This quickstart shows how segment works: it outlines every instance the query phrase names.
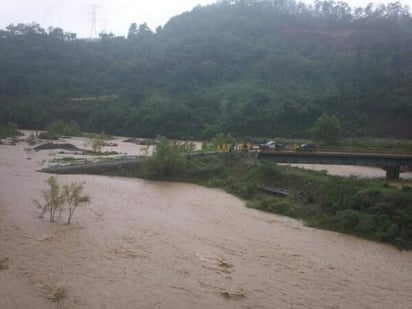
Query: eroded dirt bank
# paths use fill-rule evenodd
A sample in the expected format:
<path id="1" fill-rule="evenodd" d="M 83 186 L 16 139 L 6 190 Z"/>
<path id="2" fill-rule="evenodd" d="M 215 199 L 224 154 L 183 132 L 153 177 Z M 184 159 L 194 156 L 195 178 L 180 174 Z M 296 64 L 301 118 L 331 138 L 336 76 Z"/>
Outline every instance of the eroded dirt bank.
<path id="1" fill-rule="evenodd" d="M 11 146 L 0 145 L 0 256 L 9 258 L 8 269 L 0 271 L 0 308 L 56 308 L 47 297 L 57 286 L 65 289 L 67 295 L 62 308 L 408 308 L 412 302 L 412 252 L 401 252 L 392 247 L 363 240 L 349 236 L 305 227 L 298 221 L 245 208 L 242 201 L 219 190 L 203 188 L 196 185 L 145 181 L 137 179 L 77 175 L 58 176 L 59 182 L 86 181 L 85 191 L 93 198 L 90 205 L 77 211 L 72 225 L 51 224 L 44 219 L 39 219 L 31 199 L 40 197 L 40 191 L 49 175 L 35 172 L 43 161 L 52 158 L 49 152 L 26 153 L 23 145 Z"/>

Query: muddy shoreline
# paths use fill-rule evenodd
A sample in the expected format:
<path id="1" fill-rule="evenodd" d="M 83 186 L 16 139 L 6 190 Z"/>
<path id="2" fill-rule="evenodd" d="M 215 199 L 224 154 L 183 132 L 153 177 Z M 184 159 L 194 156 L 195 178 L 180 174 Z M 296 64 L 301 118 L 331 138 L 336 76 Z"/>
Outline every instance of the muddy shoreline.
<path id="1" fill-rule="evenodd" d="M 58 155 L 53 152 L 44 151 L 28 153 L 22 143 L 16 146 L 0 145 L 0 256 L 9 258 L 8 269 L 0 270 L 0 308 L 56 308 L 47 297 L 58 287 L 64 288 L 67 295 L 61 308 L 407 308 L 412 301 L 412 252 L 403 252 L 392 247 L 333 232 L 318 230 L 303 226 L 299 221 L 246 208 L 241 200 L 219 190 L 205 188 L 190 184 L 159 182 L 113 177 L 81 175 L 57 175 L 60 182 L 86 181 L 85 190 L 92 198 L 91 204 L 77 212 L 72 225 L 52 224 L 39 218 L 31 200 L 39 197 L 48 174 L 35 172 Z M 133 148 L 136 154 L 142 150 Z"/>

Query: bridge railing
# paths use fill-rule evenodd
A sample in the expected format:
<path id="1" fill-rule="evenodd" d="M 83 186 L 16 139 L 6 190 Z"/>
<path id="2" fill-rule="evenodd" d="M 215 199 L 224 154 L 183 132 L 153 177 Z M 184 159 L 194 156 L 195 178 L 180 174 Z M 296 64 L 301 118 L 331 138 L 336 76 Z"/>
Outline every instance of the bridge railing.
<path id="1" fill-rule="evenodd" d="M 338 152 L 361 153 L 366 153 L 387 154 L 393 154 L 408 155 L 412 155 L 412 151 L 408 151 L 404 149 L 396 150 L 398 149 L 384 149 L 377 147 L 362 147 L 344 146 L 340 147 L 332 146 L 320 146 L 317 151 Z"/>

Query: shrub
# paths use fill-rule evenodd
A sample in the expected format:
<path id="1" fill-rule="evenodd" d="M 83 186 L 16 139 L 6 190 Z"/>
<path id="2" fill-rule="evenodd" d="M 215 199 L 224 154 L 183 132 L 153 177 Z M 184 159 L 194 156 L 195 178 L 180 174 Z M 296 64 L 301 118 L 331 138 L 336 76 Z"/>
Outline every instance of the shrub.
<path id="1" fill-rule="evenodd" d="M 175 176 L 184 169 L 187 165 L 187 160 L 184 155 L 189 153 L 194 150 L 194 145 L 191 143 L 179 143 L 175 141 L 171 141 L 164 137 L 158 137 L 158 142 L 155 150 L 151 159 L 147 160 L 145 166 L 147 177 L 152 178 L 158 178 Z"/>
<path id="2" fill-rule="evenodd" d="M 91 140 L 91 145 L 94 153 L 95 152 L 101 152 L 102 148 L 104 145 L 104 134 L 100 134 L 93 136 L 93 138 Z"/>
<path id="3" fill-rule="evenodd" d="M 327 145 L 337 145 L 340 140 L 342 131 L 339 118 L 334 115 L 330 115 L 324 114 L 318 119 L 313 126 L 311 130 L 311 135 L 313 140 L 322 144 Z"/>
<path id="4" fill-rule="evenodd" d="M 82 132 L 80 128 L 77 123 L 73 121 L 65 122 L 61 120 L 57 120 L 53 122 L 47 127 L 48 134 L 52 136 L 81 136 Z"/>
<path id="5" fill-rule="evenodd" d="M 31 133 L 27 139 L 27 143 L 31 146 L 34 146 L 38 141 L 38 135 L 33 133 Z"/>
<path id="6" fill-rule="evenodd" d="M 254 208 L 274 213 L 287 216 L 294 217 L 298 217 L 299 207 L 292 200 L 288 198 L 268 197 L 262 197 L 264 198 L 258 199 L 248 203 L 248 207 Z"/>
<path id="7" fill-rule="evenodd" d="M 332 218 L 336 229 L 340 231 L 359 234 L 363 234 L 364 235 L 373 232 L 375 228 L 375 224 L 373 218 L 369 215 L 356 210 L 351 209 L 347 209 L 342 211 L 338 211 Z"/>
<path id="8" fill-rule="evenodd" d="M 42 191 L 44 202 L 42 203 L 36 200 L 33 201 L 36 206 L 41 209 L 40 217 L 43 218 L 46 213 L 49 212 L 50 222 L 55 222 L 56 211 L 58 212 L 60 217 L 62 212 L 66 210 L 68 211 L 68 217 L 67 224 L 70 224 L 74 213 L 77 207 L 90 202 L 90 197 L 87 195 L 82 195 L 84 187 L 84 183 L 76 183 L 66 184 L 61 188 L 60 184 L 57 181 L 56 177 L 52 176 L 47 179 L 47 181 L 49 188 Z"/>
<path id="9" fill-rule="evenodd" d="M 90 197 L 87 195 L 82 195 L 83 187 L 84 189 L 84 184 L 82 183 L 70 183 L 72 184 L 67 184 L 63 186 L 63 197 L 65 202 L 67 206 L 68 213 L 68 217 L 67 224 L 70 224 L 74 213 L 77 207 L 86 204 L 90 202 Z"/>
<path id="10" fill-rule="evenodd" d="M 2 124 L 0 124 L 0 139 L 10 137 L 14 137 L 18 135 L 17 125 L 14 123 L 10 122 L 6 125 Z"/>
<path id="11" fill-rule="evenodd" d="M 233 137 L 228 133 L 226 134 L 222 133 L 218 133 L 211 141 L 215 148 L 217 148 L 220 146 L 225 146 L 231 145 L 235 143 L 235 138 Z M 228 149 L 229 151 L 229 148 Z"/>
<path id="12" fill-rule="evenodd" d="M 44 199 L 44 203 L 40 203 L 38 200 L 33 200 L 36 206 L 41 209 L 40 217 L 43 218 L 46 213 L 49 212 L 50 222 L 55 222 L 55 215 L 58 210 L 61 213 L 63 202 L 64 204 L 64 198 L 61 192 L 61 188 L 57 181 L 56 177 L 52 176 L 46 180 L 50 188 L 41 191 Z"/>
<path id="13" fill-rule="evenodd" d="M 54 303 L 56 304 L 56 309 L 62 308 L 61 307 L 61 306 L 66 297 L 66 293 L 65 289 L 60 287 L 53 291 L 49 297 L 47 298 L 50 300 Z"/>
<path id="14" fill-rule="evenodd" d="M 7 258 L 0 258 L 0 270 L 3 270 L 8 269 L 8 263 L 9 259 Z"/>

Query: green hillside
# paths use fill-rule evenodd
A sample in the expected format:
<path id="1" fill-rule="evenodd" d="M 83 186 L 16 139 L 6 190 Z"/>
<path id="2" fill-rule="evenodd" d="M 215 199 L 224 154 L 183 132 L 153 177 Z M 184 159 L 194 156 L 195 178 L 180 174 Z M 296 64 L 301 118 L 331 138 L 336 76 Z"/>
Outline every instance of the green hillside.
<path id="1" fill-rule="evenodd" d="M 237 136 L 267 136 L 306 137 L 315 120 L 324 113 L 337 115 L 341 120 L 346 136 L 412 137 L 412 19 L 408 10 L 399 3 L 361 8 L 351 8 L 343 2 L 325 1 L 307 5 L 288 0 L 263 1 L 253 0 L 221 1 L 172 18 L 164 27 L 153 31 L 144 24 L 131 24 L 127 38 L 104 33 L 96 40 L 76 39 L 76 35 L 57 28 L 42 29 L 39 24 L 17 24 L 0 31 L 0 123 L 14 122 L 25 128 L 41 129 L 56 119 L 76 121 L 83 130 L 108 133 L 150 137 L 160 134 L 173 138 L 209 138 L 222 131 Z"/>

